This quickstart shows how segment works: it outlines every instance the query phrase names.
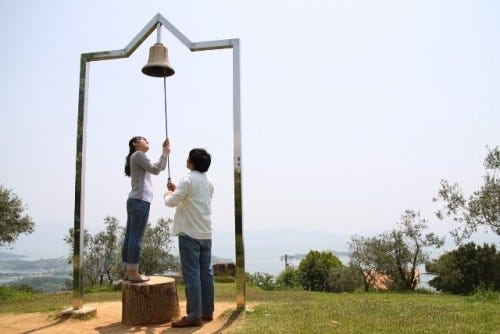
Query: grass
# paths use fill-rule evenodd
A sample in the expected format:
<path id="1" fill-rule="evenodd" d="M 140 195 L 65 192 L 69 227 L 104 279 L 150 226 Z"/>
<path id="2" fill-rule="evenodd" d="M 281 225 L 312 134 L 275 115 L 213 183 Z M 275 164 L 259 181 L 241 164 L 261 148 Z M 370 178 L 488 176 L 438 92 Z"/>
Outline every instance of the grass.
<path id="1" fill-rule="evenodd" d="M 427 293 L 344 293 L 340 294 L 299 291 L 264 291 L 259 288 L 247 285 L 246 290 L 246 304 L 255 306 L 238 315 L 234 313 L 225 315 L 232 324 L 229 328 L 225 327 L 224 333 L 260 333 L 417 333 L 493 333 L 500 334 L 500 299 L 497 295 L 480 298 Z M 72 294 L 41 294 L 26 292 L 1 300 L 7 294 L 0 289 L 0 313 L 20 313 L 58 311 L 70 307 Z M 101 291 L 84 294 L 84 303 L 90 303 L 121 300 L 121 291 Z M 235 302 L 235 283 L 216 283 L 216 301 Z M 179 299 L 184 300 L 183 286 L 178 286 Z"/>
<path id="2" fill-rule="evenodd" d="M 246 312 L 235 329 L 226 333 L 385 333 L 500 333 L 500 298 L 496 298 L 476 300 L 468 297 L 426 293 L 376 293 L 345 293 L 339 294 L 298 291 L 274 291 L 262 293 L 249 289 L 246 301 L 258 303 L 252 312 Z"/>

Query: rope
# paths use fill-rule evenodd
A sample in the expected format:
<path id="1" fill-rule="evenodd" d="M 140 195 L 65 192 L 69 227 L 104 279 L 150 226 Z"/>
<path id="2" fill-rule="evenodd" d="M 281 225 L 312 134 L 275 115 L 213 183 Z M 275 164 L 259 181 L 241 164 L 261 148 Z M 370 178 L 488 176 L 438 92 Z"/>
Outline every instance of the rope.
<path id="1" fill-rule="evenodd" d="M 164 95 L 164 105 L 165 119 L 166 139 L 168 139 L 168 124 L 167 109 L 167 105 L 166 86 L 166 78 L 164 75 L 163 79 Z M 172 181 L 171 180 L 170 174 L 170 170 L 169 155 L 167 155 L 167 164 L 168 178 L 168 182 Z"/>

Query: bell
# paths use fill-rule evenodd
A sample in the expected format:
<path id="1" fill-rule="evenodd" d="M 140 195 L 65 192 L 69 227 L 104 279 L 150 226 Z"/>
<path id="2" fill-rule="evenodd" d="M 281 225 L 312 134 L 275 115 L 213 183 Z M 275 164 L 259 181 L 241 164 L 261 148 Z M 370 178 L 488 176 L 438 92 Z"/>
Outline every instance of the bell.
<path id="1" fill-rule="evenodd" d="M 149 52 L 149 56 L 148 63 L 142 68 L 142 72 L 146 75 L 154 77 L 167 77 L 172 76 L 175 72 L 169 63 L 168 58 L 168 51 L 166 47 L 162 44 L 158 42 L 151 47 Z"/>

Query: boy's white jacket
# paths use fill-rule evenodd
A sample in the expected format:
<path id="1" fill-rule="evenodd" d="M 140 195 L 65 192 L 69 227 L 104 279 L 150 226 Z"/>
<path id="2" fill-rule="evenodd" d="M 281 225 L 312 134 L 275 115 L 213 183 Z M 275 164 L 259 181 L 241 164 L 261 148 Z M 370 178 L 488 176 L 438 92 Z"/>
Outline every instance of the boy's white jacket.
<path id="1" fill-rule="evenodd" d="M 214 188 L 210 180 L 205 173 L 201 173 L 197 171 L 191 171 L 180 180 L 174 192 L 165 197 L 165 205 L 169 207 L 176 207 L 172 233 L 174 235 L 180 235 L 184 234 L 196 239 L 212 239 L 211 206 Z"/>

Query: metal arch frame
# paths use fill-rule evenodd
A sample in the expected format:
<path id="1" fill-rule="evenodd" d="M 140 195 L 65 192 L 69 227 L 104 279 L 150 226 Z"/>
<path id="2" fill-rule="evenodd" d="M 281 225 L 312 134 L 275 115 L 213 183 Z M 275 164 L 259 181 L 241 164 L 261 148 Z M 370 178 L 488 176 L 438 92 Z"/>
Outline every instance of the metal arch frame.
<path id="1" fill-rule="evenodd" d="M 94 61 L 128 58 L 160 24 L 168 30 L 192 52 L 232 48 L 233 52 L 233 113 L 234 169 L 235 231 L 236 275 L 236 298 L 237 308 L 240 310 L 245 308 L 245 271 L 243 233 L 241 175 L 241 121 L 240 112 L 241 108 L 240 91 L 240 46 L 239 39 L 230 39 L 196 42 L 192 42 L 159 13 L 158 13 L 132 40 L 124 49 L 86 53 L 81 53 L 80 66 L 79 101 L 78 106 L 76 156 L 75 187 L 74 223 L 73 246 L 73 295 L 72 302 L 73 310 L 80 310 L 83 306 L 83 256 L 84 204 L 85 168 L 86 144 L 86 125 L 88 74 L 89 68 L 88 63 Z"/>

